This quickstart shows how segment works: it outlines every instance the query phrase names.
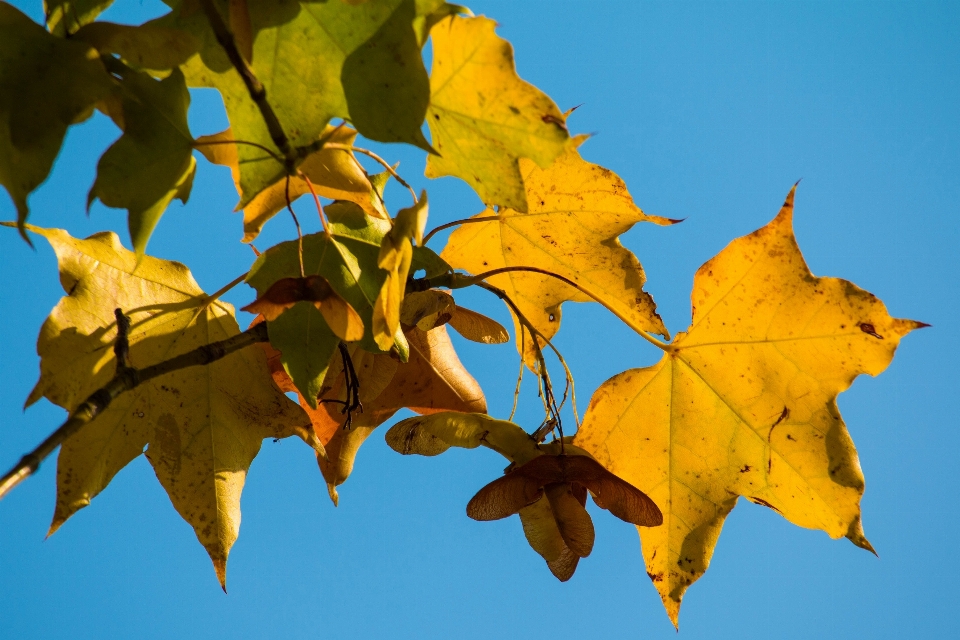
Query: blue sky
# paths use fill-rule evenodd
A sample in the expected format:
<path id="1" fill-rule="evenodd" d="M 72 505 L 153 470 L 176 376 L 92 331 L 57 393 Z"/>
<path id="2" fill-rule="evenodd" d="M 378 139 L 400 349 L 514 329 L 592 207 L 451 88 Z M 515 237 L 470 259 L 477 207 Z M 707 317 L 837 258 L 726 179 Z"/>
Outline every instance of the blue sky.
<path id="1" fill-rule="evenodd" d="M 671 228 L 637 227 L 623 238 L 647 268 L 649 290 L 672 332 L 687 328 L 692 273 L 730 241 L 770 221 L 791 185 L 800 178 L 795 222 L 798 241 L 814 274 L 847 278 L 883 299 L 892 314 L 933 324 L 905 339 L 891 367 L 878 379 L 862 378 L 838 400 L 868 478 L 862 520 L 879 559 L 845 541 L 791 525 L 770 511 L 742 500 L 727 521 L 709 572 L 686 594 L 679 629 L 685 638 L 955 637 L 959 555 L 956 544 L 960 435 L 957 413 L 960 220 L 955 199 L 960 173 L 960 4 L 919 2 L 524 2 L 470 2 L 473 12 L 494 17 L 515 48 L 520 75 L 550 94 L 562 109 L 582 105 L 569 122 L 572 131 L 597 133 L 581 150 L 585 157 L 619 173 L 644 211 L 687 221 Z M 645 573 L 634 528 L 594 508 L 598 544 L 568 584 L 558 583 L 524 541 L 518 519 L 479 524 L 463 515 L 466 500 L 503 469 L 503 460 L 489 451 L 452 451 L 437 458 L 400 457 L 375 433 L 364 446 L 335 510 L 309 450 L 293 441 L 266 442 L 247 479 L 240 538 L 230 557 L 228 595 L 221 593 L 205 552 L 172 508 L 145 459 L 135 461 L 87 508 L 44 542 L 53 506 L 55 465 L 52 460 L 0 504 L 0 631 L 5 638 L 494 637 L 677 638 Z M 23 413 L 22 405 L 39 372 L 34 347 L 38 327 L 61 295 L 53 253 L 39 241 L 32 251 L 11 231 L 0 230 L 0 336 L 0 467 L 7 468 L 59 424 L 64 412 L 43 402 Z M 192 200 L 167 211 L 150 244 L 151 254 L 185 262 L 208 292 L 246 271 L 250 261 L 227 172 L 200 161 Z M 124 213 L 95 205 L 88 219 L 83 209 L 98 155 L 118 136 L 114 126 L 99 115 L 70 133 L 51 179 L 31 198 L 33 224 L 65 227 L 79 237 L 110 227 L 126 235 Z M 598 384 L 620 371 L 656 362 L 655 350 L 595 305 L 566 305 L 559 345 L 575 370 L 582 407 Z M 468 216 L 482 209 L 475 195 L 453 178 L 430 182 L 422 177 L 423 155 L 403 148 L 378 145 L 408 180 L 430 192 L 431 225 Z M 516 360 L 512 346 L 481 346 L 454 339 L 462 360 L 482 384 L 495 417 L 509 414 Z M 195 91 L 192 133 L 210 134 L 227 126 L 218 97 Z M 133 22 L 159 13 L 160 3 L 120 1 L 107 18 Z M 260 248 L 291 236 L 290 222 L 280 216 L 267 226 Z M 539 421 L 537 401 L 529 388 L 517 419 L 528 428 Z M 508 321 L 495 300 L 468 293 L 467 305 Z M 226 298 L 240 307 L 253 298 L 242 286 Z M 13 205 L 0 194 L 0 220 L 14 217 Z M 41 3 L 14 2 L 38 19 Z"/>

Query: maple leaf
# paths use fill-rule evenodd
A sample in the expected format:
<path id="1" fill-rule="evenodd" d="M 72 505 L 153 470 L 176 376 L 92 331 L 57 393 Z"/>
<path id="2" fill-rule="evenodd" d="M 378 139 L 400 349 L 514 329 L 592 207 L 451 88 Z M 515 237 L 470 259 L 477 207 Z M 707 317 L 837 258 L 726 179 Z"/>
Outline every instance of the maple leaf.
<path id="1" fill-rule="evenodd" d="M 316 141 L 332 117 L 348 118 L 364 137 L 383 142 L 405 142 L 429 148 L 420 130 L 429 99 L 429 83 L 413 23 L 418 14 L 415 0 L 373 0 L 359 4 L 342 2 L 300 2 L 285 1 L 248 3 L 250 32 L 252 41 L 250 66 L 261 82 L 292 147 L 306 146 Z M 181 29 L 194 35 L 201 43 L 200 53 L 182 66 L 190 87 L 211 87 L 221 91 L 235 139 L 256 143 L 276 151 L 275 145 L 254 102 L 211 31 L 204 15 L 193 3 L 185 2 L 154 24 Z M 239 208 L 244 208 L 259 192 L 284 177 L 284 167 L 271 156 L 254 147 L 242 144 L 238 149 L 242 194 Z"/>
<path id="2" fill-rule="evenodd" d="M 496 451 L 511 461 L 503 476 L 482 488 L 467 504 L 467 516 L 480 521 L 500 519 L 519 513 L 528 544 L 543 557 L 551 571 L 560 581 L 567 581 L 573 574 L 580 558 L 590 555 L 594 541 L 594 527 L 585 507 L 587 488 L 597 504 L 621 519 L 645 527 L 660 526 L 663 517 L 656 505 L 642 492 L 603 468 L 583 450 L 567 442 L 540 444 L 517 425 L 476 413 L 447 413 L 404 419 L 389 430 L 386 439 L 391 448 L 403 454 L 438 455 L 453 446 L 471 449 L 482 445 Z"/>
<path id="3" fill-rule="evenodd" d="M 510 209 L 486 210 L 473 218 L 490 220 L 462 225 L 452 233 L 441 255 L 451 266 L 475 274 L 505 267 L 532 267 L 549 271 L 572 281 L 592 295 L 588 296 L 558 279 L 537 273 L 511 272 L 488 277 L 488 281 L 504 290 L 536 329 L 549 339 L 559 330 L 561 315 L 560 305 L 565 301 L 599 301 L 631 326 L 662 335 L 667 333 L 651 296 L 642 289 L 646 279 L 643 269 L 635 256 L 621 245 L 618 237 L 639 221 L 667 225 L 677 221 L 646 214 L 635 205 L 622 180 L 611 171 L 583 160 L 572 146 L 545 171 L 529 160 L 520 161 L 529 207 L 529 214 Z M 522 337 L 518 325 L 517 342 L 525 345 L 525 361 L 534 366 L 533 343 L 529 334 Z"/>
<path id="4" fill-rule="evenodd" d="M 97 49 L 101 54 L 116 54 L 130 67 L 159 71 L 173 69 L 184 63 L 197 52 L 200 43 L 191 34 L 178 30 L 150 24 L 136 26 L 97 21 L 81 26 L 70 39 L 86 42 Z"/>
<path id="5" fill-rule="evenodd" d="M 301 395 L 300 404 L 311 417 L 316 435 L 325 447 L 327 458 L 318 455 L 318 462 L 334 505 L 339 499 L 337 489 L 351 474 L 357 450 L 371 432 L 402 408 L 407 408 L 424 415 L 445 411 L 468 412 L 486 412 L 486 403 L 482 390 L 460 361 L 443 326 L 426 332 L 412 326 L 404 329 L 411 349 L 407 363 L 399 363 L 387 354 L 371 354 L 351 345 L 350 354 L 359 379 L 359 389 L 363 410 L 353 415 L 351 428 L 344 428 L 347 417 L 341 410 L 345 389 L 341 363 L 339 368 L 330 367 L 320 395 L 322 401 L 317 409 L 312 409 Z M 293 390 L 275 350 L 264 344 L 275 382 L 283 389 Z"/>
<path id="6" fill-rule="evenodd" d="M 341 149 L 323 148 L 308 155 L 298 168 L 312 183 L 317 195 L 335 200 L 344 200 L 356 203 L 370 216 L 385 219 L 389 217 L 383 206 L 381 195 L 352 152 Z M 282 175 L 275 183 L 265 187 L 244 206 L 244 242 L 252 242 L 259 234 L 264 224 L 286 206 L 288 194 L 291 202 L 310 192 L 306 181 L 296 176 L 287 177 Z M 236 188 L 242 197 L 240 158 L 237 144 L 223 144 L 234 140 L 232 129 L 197 139 L 197 148 L 210 162 L 230 167 Z M 344 126 L 339 127 L 327 126 L 320 137 L 334 143 L 352 146 L 357 133 L 354 129 Z"/>
<path id="7" fill-rule="evenodd" d="M 21 234 L 27 238 L 23 225 L 28 216 L 27 196 L 45 180 L 58 153 L 68 126 L 85 119 L 92 114 L 92 106 L 112 90 L 113 84 L 95 50 L 85 43 L 69 41 L 51 35 L 19 11 L 7 4 L 0 2 L 0 150 L 0 182 L 7 190 L 16 206 Z"/>
<path id="8" fill-rule="evenodd" d="M 129 230 L 134 249 L 138 255 L 143 255 L 149 238 L 169 203 L 176 198 L 186 203 L 192 187 L 196 164 L 192 154 L 193 142 L 187 122 L 187 110 L 191 101 L 182 74 L 177 68 L 165 79 L 156 80 L 144 72 L 135 71 L 111 58 L 110 69 L 120 80 L 119 97 L 122 108 L 123 135 L 102 155 L 97 166 L 97 177 L 87 197 L 88 210 L 96 198 L 108 206 L 127 209 Z"/>
<path id="9" fill-rule="evenodd" d="M 400 312 L 412 260 L 414 243 L 421 246 L 428 213 L 427 192 L 423 191 L 419 200 L 411 207 L 399 211 L 391 229 L 384 236 L 378 256 L 378 266 L 388 273 L 374 305 L 373 316 L 373 335 L 379 347 L 384 350 L 389 349 L 400 326 Z"/>
<path id="10" fill-rule="evenodd" d="M 425 174 L 431 178 L 452 175 L 465 180 L 488 206 L 500 205 L 524 212 L 528 211 L 528 196 L 525 192 L 518 162 L 519 158 L 529 158 L 542 168 L 548 167 L 563 151 L 569 140 L 564 116 L 549 97 L 532 85 L 520 79 L 515 69 L 511 44 L 495 35 L 495 21 L 483 17 L 467 18 L 452 16 L 439 22 L 432 31 L 433 59 L 430 81 L 431 92 L 427 120 L 432 136 L 432 143 L 439 154 L 428 156 Z"/>
<path id="11" fill-rule="evenodd" d="M 44 9 L 48 30 L 56 36 L 62 37 L 70 33 L 75 33 L 81 27 L 93 22 L 97 17 L 101 13 L 112 4 L 114 0 L 44 0 Z"/>
<path id="12" fill-rule="evenodd" d="M 891 318 L 880 300 L 845 280 L 812 276 L 801 254 L 792 230 L 793 189 L 776 218 L 764 228 L 736 240 L 696 272 L 692 296 L 693 314 L 690 330 L 677 336 L 658 365 L 626 371 L 605 382 L 595 394 L 574 442 L 594 455 L 607 469 L 650 494 L 664 511 L 664 527 L 640 530 L 643 554 L 651 577 L 675 625 L 684 591 L 706 571 L 724 520 L 741 495 L 770 508 L 799 526 L 823 530 L 835 539 L 843 535 L 860 547 L 873 551 L 863 533 L 859 503 L 865 484 L 854 446 L 835 401 L 861 372 L 876 376 L 887 367 L 901 338 L 924 323 Z"/>
<path id="13" fill-rule="evenodd" d="M 311 407 L 315 409 L 321 383 L 340 340 L 355 341 L 363 338 L 364 330 L 362 321 L 354 309 L 334 291 L 322 276 L 314 275 L 306 278 L 281 278 L 253 303 L 243 307 L 244 311 L 261 314 L 261 318 L 269 322 L 268 331 L 271 341 L 283 353 L 281 360 L 297 391 L 307 398 Z"/>
<path id="14" fill-rule="evenodd" d="M 281 438 L 296 435 L 317 446 L 306 415 L 271 383 L 266 360 L 258 349 L 244 349 L 207 366 L 186 367 L 144 383 L 114 400 L 103 413 L 62 444 L 57 467 L 57 501 L 50 534 L 106 487 L 116 473 L 144 451 L 177 511 L 192 527 L 211 558 L 222 586 L 225 582 L 226 560 L 240 530 L 240 495 L 248 468 L 264 438 Z M 58 256 L 61 282 L 68 295 L 61 299 L 41 329 L 37 349 L 41 357 L 41 377 L 27 400 L 27 406 L 44 397 L 70 411 L 113 377 L 115 361 L 111 347 L 115 336 L 114 309 L 120 308 L 132 319 L 129 357 L 133 367 L 143 367 L 239 333 L 231 305 L 208 299 L 182 264 L 134 254 L 122 247 L 115 233 L 101 233 L 84 240 L 72 238 L 63 230 L 27 227 L 47 239 Z"/>

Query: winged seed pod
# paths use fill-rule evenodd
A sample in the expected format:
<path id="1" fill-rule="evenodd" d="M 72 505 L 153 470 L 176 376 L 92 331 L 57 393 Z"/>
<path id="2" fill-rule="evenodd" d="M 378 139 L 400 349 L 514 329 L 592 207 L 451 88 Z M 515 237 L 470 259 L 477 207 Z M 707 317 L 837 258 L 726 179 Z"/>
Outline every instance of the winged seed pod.
<path id="1" fill-rule="evenodd" d="M 591 518 L 585 509 L 587 490 L 593 495 L 595 503 L 625 521 L 644 527 L 659 526 L 663 520 L 661 511 L 647 495 L 605 469 L 587 454 L 573 445 L 565 445 L 563 454 L 555 443 L 540 445 L 517 425 L 480 414 L 445 413 L 402 420 L 388 431 L 386 438 L 389 445 L 401 454 L 438 455 L 453 446 L 472 448 L 482 445 L 499 452 L 511 461 L 505 475 L 482 488 L 469 502 L 466 510 L 469 517 L 480 521 L 497 520 L 519 513 L 528 544 L 544 558 L 553 574 L 563 582 L 573 575 L 580 558 L 588 556 L 592 550 L 595 534 Z"/>

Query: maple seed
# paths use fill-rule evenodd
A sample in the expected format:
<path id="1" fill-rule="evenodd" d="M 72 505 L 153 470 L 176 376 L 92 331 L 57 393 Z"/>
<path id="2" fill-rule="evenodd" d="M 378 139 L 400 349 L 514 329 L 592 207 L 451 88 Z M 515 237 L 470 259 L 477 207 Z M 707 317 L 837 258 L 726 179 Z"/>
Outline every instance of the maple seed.
<path id="1" fill-rule="evenodd" d="M 262 314 L 267 321 L 274 321 L 285 311 L 301 301 L 312 302 L 321 313 L 332 331 L 342 340 L 350 342 L 363 339 L 363 321 L 350 304 L 334 291 L 326 279 L 318 275 L 313 275 L 302 278 L 283 278 L 278 280 L 261 296 L 255 301 L 241 309 L 251 313 Z"/>
<path id="2" fill-rule="evenodd" d="M 554 507 L 553 485 L 579 485 L 590 490 L 597 505 L 623 520 L 640 526 L 653 527 L 662 524 L 664 518 L 659 508 L 646 494 L 604 468 L 597 462 L 585 456 L 570 456 L 562 455 L 543 455 L 515 468 L 504 476 L 486 485 L 472 498 L 467 507 L 467 516 L 477 520 L 493 520 L 508 517 L 541 498 L 545 490 Z"/>

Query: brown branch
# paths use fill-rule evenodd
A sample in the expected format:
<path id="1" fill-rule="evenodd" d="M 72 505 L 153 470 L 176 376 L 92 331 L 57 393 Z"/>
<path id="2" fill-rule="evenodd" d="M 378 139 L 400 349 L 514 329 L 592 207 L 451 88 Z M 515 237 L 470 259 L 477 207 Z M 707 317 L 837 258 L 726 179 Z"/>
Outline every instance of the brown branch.
<path id="1" fill-rule="evenodd" d="M 266 90 L 240 52 L 233 36 L 212 0 L 199 0 L 215 37 L 244 83 L 251 98 L 258 107 L 273 142 L 284 157 L 288 174 L 294 170 L 298 156 L 289 141 L 273 109 L 267 101 Z"/>
<path id="2" fill-rule="evenodd" d="M 119 320 L 123 314 L 117 309 L 118 325 L 118 337 L 115 349 L 118 359 L 117 372 L 113 379 L 106 385 L 92 394 L 72 412 L 66 421 L 37 447 L 25 456 L 6 474 L 0 480 L 0 500 L 26 478 L 36 472 L 42 462 L 65 441 L 107 408 L 113 400 L 125 392 L 133 389 L 143 383 L 168 373 L 189 367 L 207 365 L 250 345 L 268 340 L 266 323 L 261 323 L 233 337 L 205 345 L 162 362 L 140 370 L 121 364 L 125 359 L 127 344 L 126 330 Z"/>

